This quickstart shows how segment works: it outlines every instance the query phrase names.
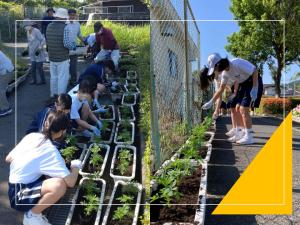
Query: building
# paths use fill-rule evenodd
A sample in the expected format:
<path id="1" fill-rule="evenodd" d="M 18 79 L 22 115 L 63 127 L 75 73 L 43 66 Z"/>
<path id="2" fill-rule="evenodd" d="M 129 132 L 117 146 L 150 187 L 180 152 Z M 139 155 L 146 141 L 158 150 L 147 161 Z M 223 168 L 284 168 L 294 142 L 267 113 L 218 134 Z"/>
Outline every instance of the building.
<path id="1" fill-rule="evenodd" d="M 80 7 L 85 20 L 86 19 L 101 20 L 105 19 L 114 20 L 119 20 L 132 21 L 129 23 L 135 23 L 136 20 L 146 22 L 150 19 L 150 13 L 148 8 L 146 4 L 141 0 L 103 0 L 92 4 L 87 5 Z"/>

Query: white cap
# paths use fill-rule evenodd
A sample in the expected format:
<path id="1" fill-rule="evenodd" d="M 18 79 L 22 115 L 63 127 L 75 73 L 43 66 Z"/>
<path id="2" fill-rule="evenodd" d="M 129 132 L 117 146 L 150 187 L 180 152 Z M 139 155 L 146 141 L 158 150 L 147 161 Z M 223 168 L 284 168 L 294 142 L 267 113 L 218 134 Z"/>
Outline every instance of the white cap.
<path id="1" fill-rule="evenodd" d="M 67 19 L 69 18 L 68 11 L 67 9 L 62 8 L 58 8 L 53 16 L 59 18 Z"/>
<path id="2" fill-rule="evenodd" d="M 208 56 L 208 69 L 209 67 L 208 76 L 209 76 L 213 74 L 215 65 L 222 59 L 220 55 L 218 53 L 214 53 Z"/>

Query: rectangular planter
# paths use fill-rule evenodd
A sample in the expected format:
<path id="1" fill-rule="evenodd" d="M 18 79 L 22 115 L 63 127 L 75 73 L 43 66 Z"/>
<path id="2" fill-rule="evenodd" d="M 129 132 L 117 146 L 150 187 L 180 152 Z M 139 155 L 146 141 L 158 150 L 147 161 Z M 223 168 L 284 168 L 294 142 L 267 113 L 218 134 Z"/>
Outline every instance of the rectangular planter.
<path id="1" fill-rule="evenodd" d="M 21 76 L 16 79 L 18 80 L 16 80 L 10 84 L 8 86 L 6 90 L 6 92 L 10 93 L 11 92 L 15 89 L 13 88 L 17 88 L 18 86 L 19 85 L 25 81 L 29 73 L 30 69 L 26 69 L 28 70 L 24 71 L 24 75 Z"/>
<path id="2" fill-rule="evenodd" d="M 133 85 L 137 86 L 138 82 L 137 79 L 131 78 L 127 78 L 125 84 L 126 85 Z"/>
<path id="3" fill-rule="evenodd" d="M 121 121 L 125 121 L 125 120 L 127 121 L 134 122 L 136 119 L 133 107 L 131 106 L 127 106 L 123 105 L 125 106 L 119 106 L 118 109 L 118 120 Z M 131 113 L 129 114 L 131 114 L 130 117 L 128 117 L 124 116 L 123 110 L 128 110 L 126 109 L 130 110 Z"/>
<path id="4" fill-rule="evenodd" d="M 99 116 L 101 120 L 108 121 L 114 121 L 115 119 L 115 110 L 113 105 L 108 105 L 106 106 L 110 115 L 109 115 L 106 113 L 99 113 Z"/>
<path id="5" fill-rule="evenodd" d="M 121 206 L 124 204 L 122 203 L 118 203 L 116 199 L 117 198 L 122 194 L 122 189 L 126 188 L 126 186 L 130 185 L 134 185 L 137 189 L 137 193 L 135 197 L 135 204 L 132 204 L 129 206 L 134 207 L 134 215 L 131 223 L 131 220 L 128 224 L 132 225 L 136 225 L 138 221 L 138 217 L 139 213 L 141 199 L 142 193 L 142 186 L 141 184 L 133 183 L 127 183 L 123 181 L 117 181 L 114 186 L 111 197 L 104 216 L 103 220 L 102 225 L 111 225 L 112 223 L 112 215 L 111 215 L 117 207 L 118 205 Z M 121 225 L 127 225 L 122 221 Z"/>
<path id="6" fill-rule="evenodd" d="M 65 225 L 71 225 L 75 222 L 71 221 L 76 217 L 78 218 L 79 216 L 80 210 L 81 212 L 80 208 L 75 208 L 81 206 L 81 203 L 77 201 L 79 201 L 79 194 L 80 194 L 83 183 L 90 179 L 88 178 L 82 178 L 80 181 L 78 188 L 76 192 L 72 201 L 72 205 L 69 212 L 68 217 L 66 221 Z M 96 182 L 99 182 L 101 185 L 101 193 L 99 197 L 99 204 L 96 216 L 95 217 L 95 222 L 91 224 L 97 225 L 99 224 L 101 216 L 102 211 L 102 207 L 104 199 L 105 194 L 106 182 L 102 179 L 92 179 Z"/>
<path id="7" fill-rule="evenodd" d="M 130 122 L 131 128 L 131 140 L 125 141 L 118 141 L 118 137 L 120 130 L 120 126 L 125 123 L 123 122 L 122 121 L 117 124 L 116 133 L 114 138 L 114 142 L 115 144 L 126 145 L 132 145 L 134 143 L 135 131 L 135 124 L 132 122 Z"/>
<path id="8" fill-rule="evenodd" d="M 110 176 L 115 180 L 113 181 L 121 180 L 126 181 L 130 181 L 134 179 L 135 178 L 136 168 L 136 147 L 127 145 L 117 145 L 115 148 L 112 160 L 110 171 Z M 127 149 L 131 151 L 132 157 L 132 167 L 131 174 L 126 176 L 127 175 L 123 175 L 115 174 L 116 165 L 118 154 L 122 149 Z"/>
<path id="9" fill-rule="evenodd" d="M 134 94 L 124 93 L 122 97 L 122 105 L 132 106 L 136 105 L 137 99 L 137 98 L 136 94 Z M 128 100 L 128 97 L 132 97 L 133 99 L 130 103 Z"/>
<path id="10" fill-rule="evenodd" d="M 84 158 L 82 166 L 82 169 L 80 169 L 79 174 L 83 176 L 84 177 L 89 176 L 92 174 L 89 170 L 89 162 L 90 158 L 92 151 L 91 153 L 91 149 L 94 145 L 98 145 L 97 144 L 93 143 L 94 144 L 91 144 Z M 105 152 L 104 154 L 100 154 L 103 158 L 103 160 L 100 171 L 96 171 L 99 172 L 98 176 L 100 177 L 103 175 L 106 165 L 110 149 L 110 146 L 108 145 L 102 144 L 98 144 L 99 148 L 100 146 L 102 152 L 105 148 Z"/>
<path id="11" fill-rule="evenodd" d="M 137 79 L 137 72 L 132 70 L 133 71 L 127 71 L 126 75 L 126 79 Z"/>

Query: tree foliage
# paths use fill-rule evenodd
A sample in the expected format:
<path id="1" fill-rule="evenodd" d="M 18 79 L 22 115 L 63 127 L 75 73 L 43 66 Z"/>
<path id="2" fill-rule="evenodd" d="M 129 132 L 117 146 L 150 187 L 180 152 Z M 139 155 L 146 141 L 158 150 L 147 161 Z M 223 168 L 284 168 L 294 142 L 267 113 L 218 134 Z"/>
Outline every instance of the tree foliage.
<path id="1" fill-rule="evenodd" d="M 257 65 L 262 70 L 263 66 L 266 62 L 272 72 L 272 76 L 275 82 L 277 95 L 280 95 L 280 87 L 281 73 L 285 66 L 295 63 L 299 63 L 300 59 L 300 7 L 299 0 L 231 0 L 232 4 L 230 8 L 234 15 L 234 19 L 244 21 L 239 21 L 240 30 L 228 37 L 228 44 L 225 48 L 235 56 L 246 59 Z"/>

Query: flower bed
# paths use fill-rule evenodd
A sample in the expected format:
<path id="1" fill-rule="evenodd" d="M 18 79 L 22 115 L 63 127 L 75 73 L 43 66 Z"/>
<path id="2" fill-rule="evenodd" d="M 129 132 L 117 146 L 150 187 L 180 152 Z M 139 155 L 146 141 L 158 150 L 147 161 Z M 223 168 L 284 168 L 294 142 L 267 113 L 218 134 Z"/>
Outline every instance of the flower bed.
<path id="1" fill-rule="evenodd" d="M 103 175 L 106 165 L 110 149 L 110 146 L 102 144 L 97 144 L 93 143 L 95 144 L 91 144 L 85 157 L 83 161 L 83 165 L 81 170 L 78 172 L 83 176 L 89 176 L 93 174 L 95 174 L 100 177 Z"/>
<path id="2" fill-rule="evenodd" d="M 134 122 L 136 119 L 134 112 L 134 110 L 132 106 L 122 106 L 118 107 L 118 117 L 119 121 L 129 121 Z"/>
<path id="3" fill-rule="evenodd" d="M 120 180 L 129 181 L 135 178 L 136 168 L 136 149 L 134 146 L 122 145 L 117 145 L 115 148 L 111 165 L 110 174 L 111 177 L 115 180 Z"/>
<path id="4" fill-rule="evenodd" d="M 135 183 L 126 183 L 122 181 L 117 181 L 114 186 L 114 188 L 107 208 L 103 220 L 102 225 L 136 225 L 138 221 L 138 217 L 141 199 L 142 191 L 142 185 Z"/>
<path id="5" fill-rule="evenodd" d="M 263 114 L 279 115 L 283 115 L 283 113 L 284 111 L 289 112 L 292 108 L 291 100 L 287 98 L 262 98 L 261 101 L 259 109 L 257 109 L 258 113 Z"/>
<path id="6" fill-rule="evenodd" d="M 98 225 L 100 221 L 103 202 L 105 194 L 106 182 L 101 179 L 94 179 L 82 178 L 80 182 L 79 187 L 74 197 L 72 206 L 70 209 L 68 217 L 65 225 L 89 224 Z"/>

